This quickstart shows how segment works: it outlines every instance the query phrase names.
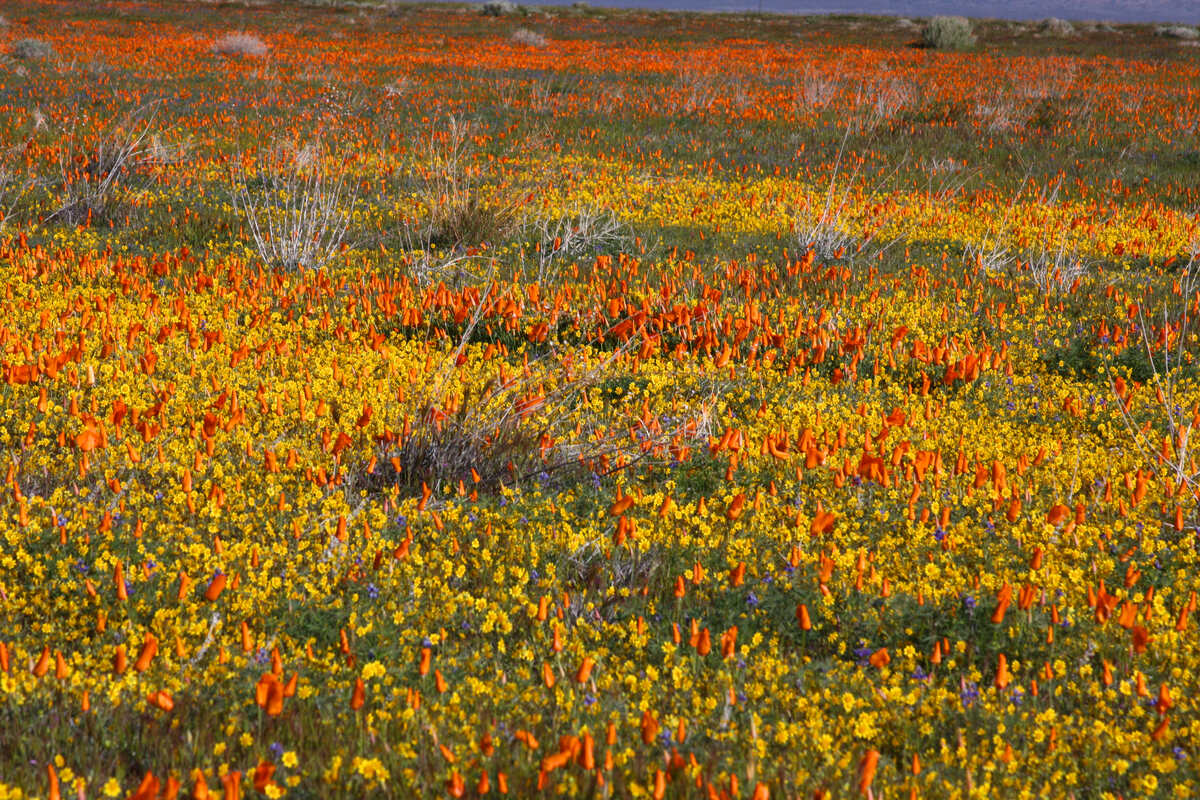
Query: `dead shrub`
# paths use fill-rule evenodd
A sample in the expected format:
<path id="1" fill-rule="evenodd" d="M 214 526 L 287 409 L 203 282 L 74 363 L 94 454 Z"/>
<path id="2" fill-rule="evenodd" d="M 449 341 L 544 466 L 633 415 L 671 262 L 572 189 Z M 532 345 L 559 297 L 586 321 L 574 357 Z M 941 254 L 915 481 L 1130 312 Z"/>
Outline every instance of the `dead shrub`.
<path id="1" fill-rule="evenodd" d="M 276 143 L 257 159 L 254 172 L 250 173 L 239 161 L 234 174 L 234 204 L 243 214 L 255 248 L 266 264 L 284 269 L 321 269 L 340 251 L 345 240 L 356 198 L 347 177 L 345 161 L 330 154 L 319 140 L 302 145 L 291 142 Z"/>
<path id="2" fill-rule="evenodd" d="M 354 488 L 381 491 L 393 486 L 426 491 L 434 498 L 445 486 L 469 488 L 474 492 L 496 492 L 505 487 L 535 483 L 548 487 L 577 481 L 585 477 L 611 474 L 648 459 L 668 460 L 706 440 L 716 397 L 700 395 L 680 404 L 675 417 L 660 420 L 637 415 L 636 409 L 596 410 L 594 395 L 604 382 L 622 374 L 625 360 L 643 340 L 640 331 L 612 351 L 588 357 L 559 351 L 550 340 L 545 345 L 545 352 L 514 368 L 499 364 L 484 378 L 469 378 L 479 372 L 459 368 L 481 355 L 471 343 L 481 320 L 496 317 L 511 299 L 491 280 L 489 289 L 464 288 L 463 293 L 475 306 L 456 345 L 427 360 L 426 372 L 413 381 L 415 394 L 407 400 L 409 411 L 399 432 L 385 434 L 378 443 L 372 472 L 361 474 Z"/>
<path id="3" fill-rule="evenodd" d="M 128 207 L 129 201 L 138 194 L 146 191 L 154 179 L 154 169 L 182 157 L 183 147 L 165 145 L 155 131 L 159 103 L 148 103 L 111 122 L 95 122 L 85 116 L 73 124 L 60 153 L 59 164 L 60 175 L 58 207 L 46 220 L 65 222 L 69 224 L 104 223 L 115 224 Z"/>

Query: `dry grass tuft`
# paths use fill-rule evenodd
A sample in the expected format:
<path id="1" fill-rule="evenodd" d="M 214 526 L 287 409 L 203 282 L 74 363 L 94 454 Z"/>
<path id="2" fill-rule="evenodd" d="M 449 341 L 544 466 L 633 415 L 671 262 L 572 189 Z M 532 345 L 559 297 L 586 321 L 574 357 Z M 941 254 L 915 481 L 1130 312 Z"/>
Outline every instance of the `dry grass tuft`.
<path id="1" fill-rule="evenodd" d="M 521 28 L 513 32 L 510 38 L 515 44 L 536 48 L 543 48 L 549 43 L 545 36 L 529 29 Z"/>
<path id="2" fill-rule="evenodd" d="M 245 32 L 235 32 L 226 34 L 212 43 L 211 50 L 218 55 L 231 56 L 240 56 L 252 58 L 261 58 L 266 56 L 269 49 L 266 43 L 256 36 Z"/>

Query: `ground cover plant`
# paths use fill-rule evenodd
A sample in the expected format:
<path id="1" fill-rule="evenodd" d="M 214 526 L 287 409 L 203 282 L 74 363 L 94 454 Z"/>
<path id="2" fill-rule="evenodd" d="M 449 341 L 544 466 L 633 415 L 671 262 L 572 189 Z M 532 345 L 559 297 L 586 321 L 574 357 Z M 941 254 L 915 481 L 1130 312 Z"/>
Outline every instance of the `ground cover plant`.
<path id="1" fill-rule="evenodd" d="M 924 21 L 744 16 L 445 6 L 12 2 L 0 32 L 0 380 L 0 797 L 993 797 L 1192 797 L 1200 737 L 1196 463 L 1200 65 L 1192 39 L 1145 27 L 974 22 L 969 50 L 923 47 Z"/>

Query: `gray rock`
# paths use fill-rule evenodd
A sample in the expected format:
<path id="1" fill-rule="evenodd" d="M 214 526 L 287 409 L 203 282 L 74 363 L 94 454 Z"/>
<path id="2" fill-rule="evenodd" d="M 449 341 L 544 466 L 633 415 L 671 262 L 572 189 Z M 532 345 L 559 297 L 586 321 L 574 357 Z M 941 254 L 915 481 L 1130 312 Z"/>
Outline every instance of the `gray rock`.
<path id="1" fill-rule="evenodd" d="M 1200 31 L 1193 27 L 1181 25 L 1175 26 L 1161 26 L 1156 29 L 1156 34 L 1163 37 L 1185 40 L 1194 40 L 1200 37 Z"/>
<path id="2" fill-rule="evenodd" d="M 483 5 L 481 9 L 481 13 L 488 16 L 501 16 L 512 15 L 518 13 L 519 7 L 515 3 L 510 0 L 488 0 Z"/>
<path id="3" fill-rule="evenodd" d="M 1040 31 L 1045 34 L 1060 37 L 1067 37 L 1075 34 L 1075 28 L 1071 23 L 1065 20 L 1057 18 L 1047 18 L 1040 23 Z"/>

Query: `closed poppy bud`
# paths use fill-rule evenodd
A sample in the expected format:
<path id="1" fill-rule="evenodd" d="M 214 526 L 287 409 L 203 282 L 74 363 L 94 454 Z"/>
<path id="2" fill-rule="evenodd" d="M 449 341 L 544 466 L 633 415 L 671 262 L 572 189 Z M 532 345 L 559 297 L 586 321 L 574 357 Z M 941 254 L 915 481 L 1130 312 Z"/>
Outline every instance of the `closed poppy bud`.
<path id="1" fill-rule="evenodd" d="M 797 606 L 796 615 L 798 621 L 801 629 L 806 631 L 811 630 L 812 626 L 810 616 L 806 604 L 801 603 Z"/>
<path id="2" fill-rule="evenodd" d="M 192 796 L 193 800 L 208 800 L 210 793 L 208 785 L 202 771 L 196 769 L 195 774 Z"/>
<path id="3" fill-rule="evenodd" d="M 32 671 L 35 676 L 39 678 L 45 675 L 48 671 L 51 658 L 50 648 L 46 646 L 34 667 Z"/>
<path id="4" fill-rule="evenodd" d="M 153 800 L 158 795 L 160 787 L 160 782 L 151 772 L 147 772 L 142 781 L 134 793 L 130 796 L 129 800 Z"/>
<path id="5" fill-rule="evenodd" d="M 998 661 L 997 670 L 994 683 L 997 688 L 1002 690 L 1006 688 L 1012 680 L 1012 676 L 1008 668 L 1006 656 L 1003 654 L 998 654 Z"/>
<path id="6" fill-rule="evenodd" d="M 277 716 L 282 713 L 283 707 L 284 690 L 282 685 L 276 680 L 270 684 L 265 710 L 269 716 Z"/>
<path id="7" fill-rule="evenodd" d="M 275 680 L 275 676 L 269 673 L 263 675 L 256 684 L 255 689 L 255 703 L 260 707 L 265 707 L 269 692 L 269 686 L 271 682 Z"/>
<path id="8" fill-rule="evenodd" d="M 595 768 L 594 746 L 594 740 L 590 733 L 585 733 L 582 742 L 582 748 L 579 757 L 579 763 L 582 768 L 589 771 Z"/>
<path id="9" fill-rule="evenodd" d="M 1160 691 L 1155 707 L 1159 714 L 1163 715 L 1172 708 L 1174 704 L 1170 697 L 1167 685 L 1165 683 L 1160 685 Z"/>
<path id="10" fill-rule="evenodd" d="M 276 768 L 274 764 L 264 760 L 259 763 L 255 770 L 253 778 L 253 784 L 256 791 L 263 792 L 269 784 Z"/>
<path id="11" fill-rule="evenodd" d="M 122 602 L 127 600 L 128 596 L 122 563 L 117 562 L 114 571 L 113 577 L 114 585 L 117 597 Z"/>
<path id="12" fill-rule="evenodd" d="M 860 760 L 858 767 L 857 783 L 860 794 L 867 795 L 876 772 L 880 755 L 878 751 L 872 749 L 867 751 Z"/>
<path id="13" fill-rule="evenodd" d="M 117 674 L 123 674 L 127 668 L 127 663 L 126 646 L 123 644 L 118 644 L 115 649 L 113 661 L 113 671 Z"/>
<path id="14" fill-rule="evenodd" d="M 420 652 L 418 671 L 421 676 L 428 674 L 431 662 L 431 649 L 427 647 L 423 647 Z"/>
<path id="15" fill-rule="evenodd" d="M 174 701 L 168 693 L 160 690 L 150 694 L 147 699 L 149 704 L 167 712 L 173 710 L 174 706 Z"/>
<path id="16" fill-rule="evenodd" d="M 148 669 L 153 658 L 156 655 L 158 647 L 158 640 L 152 635 L 148 633 L 144 636 L 142 648 L 134 665 L 135 670 L 142 673 Z"/>
<path id="17" fill-rule="evenodd" d="M 1164 716 L 1154 730 L 1151 735 L 1152 740 L 1157 742 L 1166 737 L 1169 727 L 1169 722 L 1168 717 Z"/>
<path id="18" fill-rule="evenodd" d="M 205 600 L 211 602 L 216 601 L 226 587 L 227 579 L 224 574 L 218 574 L 211 581 L 204 594 Z"/>
<path id="19" fill-rule="evenodd" d="M 730 501 L 725 514 L 727 519 L 731 521 L 736 521 L 742 516 L 744 509 L 746 497 L 744 493 L 739 493 Z"/>
<path id="20" fill-rule="evenodd" d="M 219 778 L 224 787 L 224 794 L 225 800 L 240 800 L 241 794 L 241 785 L 242 773 L 235 770 Z"/>
<path id="21" fill-rule="evenodd" d="M 653 714 L 648 709 L 643 712 L 640 725 L 642 738 L 644 744 L 650 744 L 654 741 L 659 729 L 659 725 Z"/>

